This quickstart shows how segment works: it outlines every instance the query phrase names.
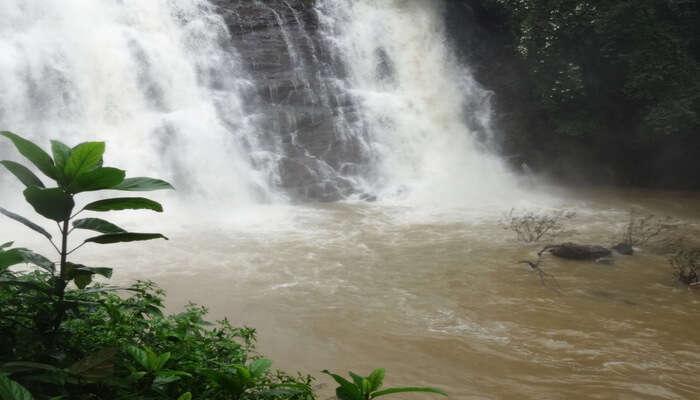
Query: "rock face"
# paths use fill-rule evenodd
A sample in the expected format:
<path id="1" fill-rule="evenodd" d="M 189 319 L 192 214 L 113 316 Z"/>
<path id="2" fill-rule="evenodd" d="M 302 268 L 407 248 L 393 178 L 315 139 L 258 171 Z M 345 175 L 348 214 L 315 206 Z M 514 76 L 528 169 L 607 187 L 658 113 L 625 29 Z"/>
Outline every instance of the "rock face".
<path id="1" fill-rule="evenodd" d="M 308 5 L 310 1 L 294 0 L 213 0 L 229 29 L 235 50 L 249 75 L 248 79 L 256 89 L 248 100 L 249 115 L 257 116 L 255 123 L 259 130 L 259 141 L 280 158 L 277 163 L 279 170 L 273 184 L 287 193 L 292 199 L 330 201 L 341 199 L 357 191 L 355 178 L 367 164 L 360 142 L 345 132 L 356 125 L 355 110 L 352 100 L 338 88 L 337 78 L 343 76 L 342 66 L 334 62 L 327 45 L 319 32 L 316 12 Z"/>
<path id="2" fill-rule="evenodd" d="M 581 245 L 569 242 L 563 244 L 546 246 L 540 253 L 541 254 L 546 251 L 558 257 L 577 260 L 596 260 L 601 258 L 610 256 L 612 254 L 611 250 L 601 246 L 593 245 Z"/>

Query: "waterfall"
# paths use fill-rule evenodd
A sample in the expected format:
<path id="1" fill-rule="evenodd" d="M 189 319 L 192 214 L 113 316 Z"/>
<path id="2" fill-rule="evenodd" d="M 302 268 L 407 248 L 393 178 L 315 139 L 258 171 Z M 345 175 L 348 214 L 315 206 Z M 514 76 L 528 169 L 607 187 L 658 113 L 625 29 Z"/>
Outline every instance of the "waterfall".
<path id="1" fill-rule="evenodd" d="M 202 0 L 134 0 L 112 1 L 78 0 L 4 0 L 0 6 L 0 94 L 0 126 L 36 141 L 45 148 L 52 137 L 74 145 L 85 140 L 107 140 L 107 163 L 124 168 L 132 175 L 148 174 L 171 179 L 182 193 L 199 195 L 235 204 L 246 204 L 275 199 L 276 195 L 270 187 L 276 173 L 276 154 L 269 152 L 259 142 L 243 103 L 255 87 L 241 65 L 225 24 L 212 5 Z M 8 156 L 7 142 L 3 142 L 2 156 Z"/>
<path id="2" fill-rule="evenodd" d="M 419 201 L 436 201 L 453 204 L 489 201 L 494 198 L 512 194 L 515 180 L 498 159 L 490 152 L 489 145 L 493 135 L 490 123 L 490 93 L 477 84 L 468 68 L 462 66 L 450 47 L 444 24 L 444 2 L 432 0 L 322 0 L 318 6 L 323 34 L 328 45 L 346 67 L 347 75 L 343 83 L 344 90 L 352 96 L 366 125 L 369 156 L 375 163 L 370 174 L 364 177 L 368 190 L 382 197 L 407 198 Z"/>
<path id="3" fill-rule="evenodd" d="M 445 31 L 442 0 L 318 0 L 312 9 L 300 0 L 5 0 L 0 5 L 0 129 L 10 130 L 48 147 L 48 139 L 57 138 L 72 145 L 89 140 L 107 140 L 107 163 L 127 169 L 130 175 L 152 175 L 171 180 L 178 188 L 178 196 L 203 198 L 230 207 L 293 200 L 336 200 L 354 198 L 443 203 L 456 205 L 478 203 L 511 196 L 516 181 L 490 150 L 490 93 L 478 86 L 469 70 L 454 56 Z M 0 148 L 0 158 L 17 157 L 6 141 Z M 0 174 L 3 185 L 9 182 L 8 174 Z"/>

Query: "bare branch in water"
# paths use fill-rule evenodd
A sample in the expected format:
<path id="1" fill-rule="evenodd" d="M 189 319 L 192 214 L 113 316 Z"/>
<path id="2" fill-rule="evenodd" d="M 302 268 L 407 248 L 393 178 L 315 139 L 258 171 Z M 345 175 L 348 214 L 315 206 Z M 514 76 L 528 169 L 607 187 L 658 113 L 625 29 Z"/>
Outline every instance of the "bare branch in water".
<path id="1" fill-rule="evenodd" d="M 518 264 L 525 264 L 529 265 L 533 273 L 536 273 L 540 279 L 542 285 L 557 292 L 558 294 L 562 295 L 561 288 L 555 276 L 542 270 L 539 265 L 542 260 L 540 256 L 536 262 L 525 260 L 519 261 Z M 548 281 L 553 282 L 553 285 L 548 285 Z"/>

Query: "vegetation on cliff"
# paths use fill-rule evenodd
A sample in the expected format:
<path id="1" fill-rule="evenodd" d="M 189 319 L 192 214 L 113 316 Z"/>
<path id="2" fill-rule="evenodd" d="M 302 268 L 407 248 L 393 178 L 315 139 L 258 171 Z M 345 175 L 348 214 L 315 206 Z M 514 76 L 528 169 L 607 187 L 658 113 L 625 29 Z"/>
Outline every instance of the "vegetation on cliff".
<path id="1" fill-rule="evenodd" d="M 696 78 L 700 73 L 700 2 L 684 0 L 570 1 L 566 0 L 449 0 L 448 20 L 455 44 L 475 68 L 476 77 L 488 88 L 494 91 L 500 126 L 505 133 L 504 150 L 518 164 L 525 162 L 537 170 L 548 170 L 563 180 L 574 176 L 573 163 L 585 167 L 579 176 L 594 180 L 622 184 L 699 188 L 700 177 L 696 162 L 700 154 L 700 83 Z M 469 17 L 475 22 L 472 27 L 462 22 Z"/>

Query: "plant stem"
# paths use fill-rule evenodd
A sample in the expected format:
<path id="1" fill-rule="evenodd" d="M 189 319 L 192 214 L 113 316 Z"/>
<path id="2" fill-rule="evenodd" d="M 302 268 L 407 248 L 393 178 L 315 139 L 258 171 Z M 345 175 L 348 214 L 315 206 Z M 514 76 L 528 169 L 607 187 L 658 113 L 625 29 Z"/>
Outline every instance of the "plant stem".
<path id="1" fill-rule="evenodd" d="M 64 303 L 65 289 L 67 285 L 66 279 L 67 269 L 67 257 L 68 253 L 67 249 L 68 245 L 68 233 L 69 235 L 68 227 L 69 219 L 63 220 L 63 226 L 61 230 L 61 235 L 60 268 L 59 277 L 55 284 L 55 294 L 58 298 L 57 306 L 53 329 L 53 333 L 56 334 L 65 315 L 65 305 Z"/>

